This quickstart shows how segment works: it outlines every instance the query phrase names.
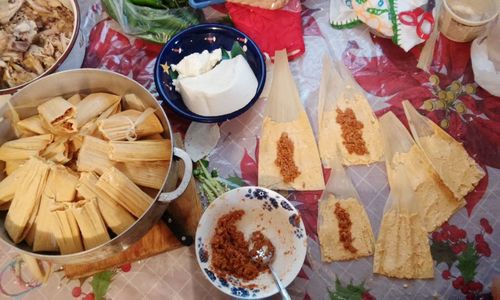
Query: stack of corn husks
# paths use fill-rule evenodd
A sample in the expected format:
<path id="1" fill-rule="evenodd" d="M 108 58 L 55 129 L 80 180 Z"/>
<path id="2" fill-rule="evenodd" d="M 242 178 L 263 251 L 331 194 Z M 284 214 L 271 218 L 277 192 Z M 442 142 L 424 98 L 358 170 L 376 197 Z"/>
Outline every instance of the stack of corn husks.
<path id="1" fill-rule="evenodd" d="M 5 162 L 6 177 L 0 182 L 0 209 L 8 210 L 4 227 L 14 243 L 26 242 L 35 251 L 59 252 L 63 254 L 70 254 L 99 246 L 128 228 L 145 212 L 153 201 L 152 196 L 161 188 L 167 172 L 171 155 L 171 141 L 162 136 L 164 129 L 154 110 L 145 106 L 136 95 L 130 94 L 123 97 L 106 93 L 95 93 L 84 96 L 76 94 L 68 98 L 56 97 L 45 102 L 37 107 L 38 114 L 20 120 L 15 107 L 9 104 L 11 121 L 17 138 L 0 145 L 0 160 Z"/>

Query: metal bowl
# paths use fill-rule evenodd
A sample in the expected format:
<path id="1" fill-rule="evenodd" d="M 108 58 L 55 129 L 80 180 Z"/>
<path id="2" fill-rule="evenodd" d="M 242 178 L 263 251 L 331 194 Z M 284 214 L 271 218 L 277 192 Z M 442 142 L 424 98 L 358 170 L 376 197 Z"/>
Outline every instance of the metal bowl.
<path id="1" fill-rule="evenodd" d="M 165 128 L 164 137 L 172 139 L 172 148 L 169 169 L 165 177 L 162 190 L 158 191 L 154 201 L 143 215 L 128 229 L 107 242 L 94 248 L 73 254 L 61 255 L 57 253 L 43 253 L 33 252 L 25 242 L 16 245 L 8 235 L 4 227 L 7 211 L 0 212 L 0 239 L 19 252 L 26 253 L 39 259 L 64 264 L 75 264 L 88 263 L 101 260 L 123 251 L 147 233 L 152 226 L 158 222 L 170 202 L 180 196 L 186 188 L 191 177 L 192 165 L 189 155 L 182 150 L 175 147 L 170 124 L 165 113 L 155 98 L 141 85 L 125 76 L 109 71 L 94 69 L 80 69 L 60 72 L 47 76 L 28 85 L 19 91 L 11 98 L 11 102 L 20 115 L 21 119 L 37 114 L 36 107 L 40 104 L 56 96 L 72 95 L 76 93 L 107 92 L 122 95 L 129 93 L 134 93 L 142 100 L 147 107 L 156 108 L 155 113 Z M 0 144 L 15 138 L 14 132 L 8 117 L 8 106 L 4 104 L 0 109 L 0 135 Z M 185 168 L 181 182 L 177 188 L 178 171 L 177 162 L 180 158 L 184 162 Z"/>
<path id="2" fill-rule="evenodd" d="M 0 89 L 0 95 L 5 94 L 11 94 L 15 92 L 28 84 L 56 71 L 59 66 L 63 63 L 71 52 L 76 41 L 78 37 L 79 32 L 81 15 L 79 6 L 77 0 L 62 0 L 61 2 L 67 7 L 71 9 L 74 15 L 73 30 L 70 41 L 67 47 L 60 57 L 56 61 L 52 66 L 48 68 L 41 74 L 32 80 L 19 85 L 14 87 L 4 88 L 6 89 Z"/>

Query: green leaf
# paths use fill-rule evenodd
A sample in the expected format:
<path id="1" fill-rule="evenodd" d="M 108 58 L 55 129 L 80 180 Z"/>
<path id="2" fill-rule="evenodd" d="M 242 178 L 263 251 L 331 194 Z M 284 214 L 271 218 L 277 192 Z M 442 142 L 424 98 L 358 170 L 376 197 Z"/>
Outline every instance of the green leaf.
<path id="1" fill-rule="evenodd" d="M 342 286 L 342 285 L 338 278 L 337 277 L 335 284 L 335 290 L 334 292 L 330 291 L 329 293 L 330 297 L 331 300 L 361 300 L 363 296 L 363 294 L 367 292 L 367 290 L 364 286 L 364 282 L 358 285 L 354 285 L 351 283 L 346 286 L 347 287 Z"/>
<path id="2" fill-rule="evenodd" d="M 441 263 L 446 263 L 448 266 L 448 268 L 452 268 L 451 267 L 457 259 L 456 255 L 452 250 L 449 244 L 441 242 L 438 242 L 434 241 L 431 246 L 431 254 L 433 258 L 436 262 L 436 265 L 439 265 Z"/>
<path id="3" fill-rule="evenodd" d="M 478 265 L 479 256 L 477 253 L 472 242 L 467 243 L 467 247 L 458 258 L 458 263 L 457 267 L 461 273 L 465 283 L 473 281 L 476 274 L 476 269 Z"/>
<path id="4" fill-rule="evenodd" d="M 223 48 L 222 47 L 221 52 L 222 60 L 225 60 L 230 59 L 229 53 Z"/>
<path id="5" fill-rule="evenodd" d="M 201 164 L 206 168 L 208 168 L 209 164 L 209 161 L 206 159 L 202 159 L 197 162 Z"/>
<path id="6" fill-rule="evenodd" d="M 242 186 L 246 186 L 249 184 L 243 180 L 243 179 L 239 177 L 235 174 L 234 175 L 227 178 L 227 182 L 228 181 L 240 187 Z"/>
<path id="7" fill-rule="evenodd" d="M 382 9 L 374 8 L 370 7 L 369 9 L 368 7 L 366 11 L 371 14 L 376 15 L 378 16 L 384 14 L 382 13 L 387 13 L 390 11 L 387 9 Z"/>
<path id="8" fill-rule="evenodd" d="M 97 300 L 101 300 L 106 294 L 110 284 L 112 277 L 115 273 L 111 271 L 104 271 L 94 275 L 92 279 L 91 284 L 95 298 Z"/>
<path id="9" fill-rule="evenodd" d="M 233 44 L 231 51 L 231 58 L 233 58 L 240 54 L 244 56 L 245 58 L 245 51 L 244 53 L 243 49 L 238 41 L 235 41 Z"/>
<path id="10" fill-rule="evenodd" d="M 168 73 L 171 79 L 174 80 L 178 78 L 178 72 L 173 70 L 170 67 L 168 70 Z"/>

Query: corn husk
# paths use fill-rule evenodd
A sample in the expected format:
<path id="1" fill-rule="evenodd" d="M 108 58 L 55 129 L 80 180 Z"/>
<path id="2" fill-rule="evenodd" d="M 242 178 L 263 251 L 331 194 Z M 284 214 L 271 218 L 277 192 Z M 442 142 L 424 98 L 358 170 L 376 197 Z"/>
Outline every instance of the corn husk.
<path id="1" fill-rule="evenodd" d="M 40 156 L 48 160 L 50 160 L 56 163 L 64 164 L 70 161 L 72 157 L 72 153 L 70 150 L 69 141 L 68 143 L 69 136 L 56 136 L 53 142 L 47 146 L 47 148 L 40 153 Z"/>
<path id="2" fill-rule="evenodd" d="M 35 115 L 28 118 L 22 120 L 18 122 L 17 123 L 18 128 L 24 131 L 30 132 L 41 135 L 44 134 L 50 133 L 48 129 L 46 128 L 45 127 L 40 117 L 40 115 Z"/>
<path id="3" fill-rule="evenodd" d="M 135 140 L 142 137 L 163 132 L 163 127 L 157 116 L 154 113 L 154 109 L 148 108 L 143 112 L 132 110 L 127 110 L 116 114 L 106 119 L 102 120 L 98 123 L 98 128 L 100 132 L 106 139 L 115 141 L 124 140 Z"/>
<path id="4" fill-rule="evenodd" d="M 14 197 L 16 190 L 20 180 L 24 177 L 24 173 L 26 172 L 26 167 L 21 167 L 16 169 L 13 173 L 3 179 L 0 183 L 0 207 L 10 202 Z"/>
<path id="5" fill-rule="evenodd" d="M 17 125 L 20 120 L 19 114 L 14 107 L 10 101 L 11 95 L 7 94 L 8 95 L 0 95 L 0 101 L 5 101 L 8 107 L 8 110 L 5 115 L 8 119 L 10 119 L 16 137 L 20 137 L 22 133 L 20 129 Z"/>
<path id="6" fill-rule="evenodd" d="M 151 197 L 144 192 L 126 176 L 115 168 L 107 168 L 95 185 L 106 193 L 113 199 L 130 212 L 134 216 L 138 218 L 144 213 L 153 201 Z"/>
<path id="7" fill-rule="evenodd" d="M 82 100 L 80 94 L 76 94 L 72 96 L 66 100 L 71 104 L 75 106 Z"/>
<path id="8" fill-rule="evenodd" d="M 165 138 L 160 134 L 153 134 L 155 135 L 148 136 L 144 139 L 153 140 L 161 140 Z"/>
<path id="9" fill-rule="evenodd" d="M 49 263 L 47 269 L 44 268 L 42 261 L 39 260 L 29 255 L 23 253 L 19 253 L 24 263 L 27 267 L 31 274 L 38 282 L 42 283 L 46 283 L 48 280 L 50 274 L 52 274 L 51 270 L 51 266 Z"/>
<path id="10" fill-rule="evenodd" d="M 53 197 L 56 202 L 70 202 L 74 201 L 76 194 L 76 188 L 78 184 L 79 180 L 77 175 L 64 166 L 60 165 L 56 165 L 51 168 L 51 176 L 53 173 L 54 182 L 58 183 L 50 186 L 50 193 Z"/>
<path id="11" fill-rule="evenodd" d="M 7 232 L 12 239 L 14 243 L 19 243 L 26 237 L 34 221 L 40 205 L 40 201 L 46 182 L 49 171 L 49 164 L 37 157 L 34 157 L 26 162 L 25 166 L 27 171 L 19 182 L 10 208 L 5 221 L 5 228 Z"/>
<path id="12" fill-rule="evenodd" d="M 143 112 L 146 108 L 145 104 L 142 101 L 137 95 L 133 94 L 127 94 L 123 96 L 124 100 L 124 101 L 126 109 L 131 109 Z"/>
<path id="13" fill-rule="evenodd" d="M 110 237 L 108 233 L 104 222 L 100 213 L 95 198 L 90 200 L 83 200 L 71 206 L 71 210 L 76 220 L 81 233 L 85 249 L 91 249 L 100 245 L 110 240 Z"/>
<path id="14" fill-rule="evenodd" d="M 73 133 L 77 131 L 76 114 L 77 114 L 75 106 L 74 106 L 63 98 L 61 97 L 56 97 L 50 100 L 49 100 L 38 106 L 38 111 L 42 120 L 47 126 L 49 130 L 53 133 L 58 134 L 66 134 Z"/>
<path id="15" fill-rule="evenodd" d="M 113 162 L 111 162 L 108 156 L 109 151 L 109 147 L 108 143 L 100 139 L 90 136 L 85 136 L 81 147 L 79 153 L 77 163 L 78 171 L 97 172 L 98 174 L 102 174 L 103 170 L 113 166 Z"/>
<path id="16" fill-rule="evenodd" d="M 142 161 L 121 163 L 116 163 L 115 167 L 123 173 L 135 183 L 140 186 L 152 188 L 157 189 L 161 189 L 169 167 L 169 161 Z"/>
<path id="17" fill-rule="evenodd" d="M 286 50 L 275 52 L 275 62 L 273 72 L 273 80 L 265 110 L 259 147 L 258 184 L 264 187 L 282 190 L 321 190 L 325 188 L 322 168 L 318 150 L 312 128 L 303 106 L 296 86 L 289 67 Z M 293 162 L 299 173 L 293 180 L 286 182 L 280 169 L 276 164 L 278 156 L 278 142 L 284 133 L 291 141 L 294 147 Z"/>
<path id="18" fill-rule="evenodd" d="M 51 213 L 55 221 L 54 234 L 56 238 L 56 241 L 60 250 L 61 254 L 68 254 L 80 252 L 84 250 L 80 232 L 76 219 L 72 212 L 67 205 L 61 205 L 54 209 Z"/>
<path id="19" fill-rule="evenodd" d="M 6 162 L 5 171 L 7 175 L 10 175 L 27 161 L 25 160 L 7 160 Z"/>
<path id="20" fill-rule="evenodd" d="M 22 160 L 29 159 L 30 157 L 39 155 L 41 151 L 47 147 L 53 140 L 53 134 L 46 134 L 42 135 L 13 140 L 6 142 L 0 147 L 0 159 L 5 161 L 10 160 Z"/>
<path id="21" fill-rule="evenodd" d="M 57 179 L 55 167 L 52 167 L 48 176 L 46 185 L 43 192 L 40 203 L 40 207 L 34 224 L 31 229 L 33 237 L 32 246 L 33 251 L 58 251 L 58 246 L 54 234 L 56 224 L 53 216 L 51 213 L 51 209 L 55 200 L 55 192 L 60 188 L 65 188 L 62 182 Z"/>
<path id="22" fill-rule="evenodd" d="M 87 96 L 83 99 L 76 105 L 77 113 L 76 118 L 77 124 L 79 128 L 83 126 L 92 120 L 96 118 L 104 112 L 109 108 L 116 104 L 120 102 L 120 97 L 116 95 L 107 93 L 94 93 Z"/>
<path id="23" fill-rule="evenodd" d="M 172 149 L 171 141 L 167 139 L 161 140 L 152 140 L 130 141 L 110 141 L 109 144 L 110 147 L 109 158 L 114 161 L 124 162 L 135 161 L 149 161 L 170 160 L 171 156 L 171 147 Z"/>
<path id="24" fill-rule="evenodd" d="M 80 176 L 79 184 L 77 188 L 79 194 L 80 194 L 86 199 L 97 199 L 97 203 L 101 214 L 107 226 L 117 235 L 129 228 L 135 221 L 134 217 L 125 209 L 114 200 L 106 193 L 96 185 L 98 177 L 92 173 L 87 172 L 83 172 Z"/>
<path id="25" fill-rule="evenodd" d="M 405 185 L 409 183 L 408 189 L 412 192 L 411 198 L 417 203 L 419 217 L 422 219 L 423 225 L 428 232 L 432 232 L 451 217 L 458 210 L 465 205 L 464 199 L 456 199 L 453 194 L 449 189 L 442 181 L 421 149 L 415 142 L 407 130 L 397 117 L 392 112 L 388 112 L 379 119 L 383 140 L 388 181 L 391 188 Z M 408 177 L 404 183 L 400 182 Z"/>
<path id="26" fill-rule="evenodd" d="M 405 100 L 403 103 L 404 110 L 413 136 L 440 177 L 445 185 L 453 192 L 455 198 L 460 199 L 464 197 L 475 188 L 475 187 L 486 174 L 484 170 L 469 155 L 461 143 L 456 140 L 440 127 L 428 118 L 422 115 L 413 107 L 409 101 Z"/>

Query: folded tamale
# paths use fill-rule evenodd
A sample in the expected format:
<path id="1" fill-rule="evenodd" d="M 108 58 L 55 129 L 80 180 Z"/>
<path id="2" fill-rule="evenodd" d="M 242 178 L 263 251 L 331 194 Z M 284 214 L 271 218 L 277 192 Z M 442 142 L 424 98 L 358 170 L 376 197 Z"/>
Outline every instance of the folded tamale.
<path id="1" fill-rule="evenodd" d="M 48 129 L 44 127 L 44 125 L 41 119 L 40 115 L 36 115 L 29 117 L 18 122 L 17 123 L 18 128 L 26 131 L 35 133 L 40 135 L 50 133 Z"/>
<path id="2" fill-rule="evenodd" d="M 2 180 L 0 183 L 0 206 L 2 206 L 9 202 L 13 199 L 18 185 L 20 180 L 24 177 L 24 173 L 26 172 L 26 167 L 22 167 L 18 168 L 13 172 Z"/>
<path id="3" fill-rule="evenodd" d="M 82 195 L 86 199 L 97 199 L 98 208 L 107 226 L 116 234 L 120 234 L 131 226 L 135 221 L 134 217 L 123 207 L 114 200 L 100 188 L 96 186 L 98 179 L 98 177 L 92 173 L 86 172 L 81 172 L 79 183 L 77 187 L 78 193 Z"/>
<path id="4" fill-rule="evenodd" d="M 69 98 L 68 99 L 67 101 L 73 105 L 77 106 L 76 105 L 81 101 L 81 95 L 79 94 L 75 94 Z"/>
<path id="5" fill-rule="evenodd" d="M 114 200 L 128 210 L 133 215 L 138 218 L 146 211 L 153 201 L 151 197 L 144 192 L 126 176 L 115 168 L 112 167 L 105 170 L 95 185 L 106 193 Z"/>
<path id="6" fill-rule="evenodd" d="M 53 142 L 46 147 L 40 154 L 40 156 L 48 160 L 52 161 L 56 163 L 64 164 L 70 161 L 73 153 L 70 151 L 69 144 L 68 139 L 69 141 L 69 136 L 65 135 L 66 136 L 56 136 Z"/>
<path id="7" fill-rule="evenodd" d="M 76 115 L 76 108 L 70 103 L 61 97 L 56 97 L 38 106 L 38 111 L 42 120 L 47 126 L 50 131 L 55 134 L 66 134 L 73 133 L 77 131 Z"/>
<path id="8" fill-rule="evenodd" d="M 109 147 L 108 143 L 100 139 L 90 136 L 85 136 L 79 152 L 77 161 L 78 171 L 97 172 L 98 174 L 102 174 L 103 170 L 113 166 L 113 162 L 111 162 L 108 156 L 109 151 Z"/>
<path id="9" fill-rule="evenodd" d="M 77 113 L 76 118 L 77 124 L 79 128 L 83 126 L 93 119 L 98 117 L 102 113 L 112 106 L 116 104 L 120 101 L 121 97 L 113 94 L 105 93 L 94 93 L 90 94 L 83 99 L 76 105 Z"/>
<path id="10" fill-rule="evenodd" d="M 0 160 L 6 161 L 9 160 L 24 160 L 30 158 L 30 157 L 39 155 L 41 151 L 47 147 L 53 140 L 53 134 L 45 134 L 36 136 L 17 139 L 6 142 L 0 146 Z"/>
<path id="11" fill-rule="evenodd" d="M 60 250 L 61 254 L 69 254 L 83 251 L 84 249 L 80 232 L 76 219 L 68 205 L 61 205 L 54 209 L 51 213 L 55 221 L 54 234 L 56 238 L 56 241 Z"/>
<path id="12" fill-rule="evenodd" d="M 9 160 L 5 161 L 5 171 L 7 175 L 9 175 L 11 174 L 26 162 L 26 160 Z"/>
<path id="13" fill-rule="evenodd" d="M 23 177 L 19 182 L 13 199 L 5 221 L 5 228 L 7 232 L 12 239 L 14 243 L 19 243 L 26 237 L 35 219 L 40 205 L 40 201 L 46 182 L 50 166 L 47 162 L 37 157 L 33 157 L 25 163 L 26 171 Z"/>
<path id="14" fill-rule="evenodd" d="M 135 140 L 139 138 L 163 132 L 163 127 L 157 116 L 154 113 L 154 109 L 149 108 L 142 112 L 135 110 L 127 110 L 116 114 L 108 118 L 98 122 L 98 127 L 99 131 L 106 139 L 115 141 L 124 140 Z"/>
<path id="15" fill-rule="evenodd" d="M 171 156 L 171 147 L 172 149 L 171 141 L 167 139 L 161 140 L 152 140 L 130 141 L 110 141 L 109 144 L 110 147 L 109 158 L 114 161 L 124 162 L 135 161 L 153 161 L 170 160 Z"/>
<path id="16" fill-rule="evenodd" d="M 87 250 L 98 246 L 110 240 L 107 230 L 96 203 L 96 199 L 80 201 L 72 205 L 71 210 L 77 222 L 83 241 L 84 246 Z"/>
<path id="17" fill-rule="evenodd" d="M 129 162 L 124 162 L 116 163 L 115 167 L 123 173 L 135 183 L 139 185 L 144 187 L 148 187 L 156 189 L 161 189 L 167 173 L 169 165 L 170 165 L 169 161 L 131 161 Z"/>
<path id="18" fill-rule="evenodd" d="M 123 96 L 124 100 L 124 101 L 126 109 L 131 109 L 143 112 L 146 108 L 143 101 L 138 97 L 134 94 L 127 94 Z"/>

